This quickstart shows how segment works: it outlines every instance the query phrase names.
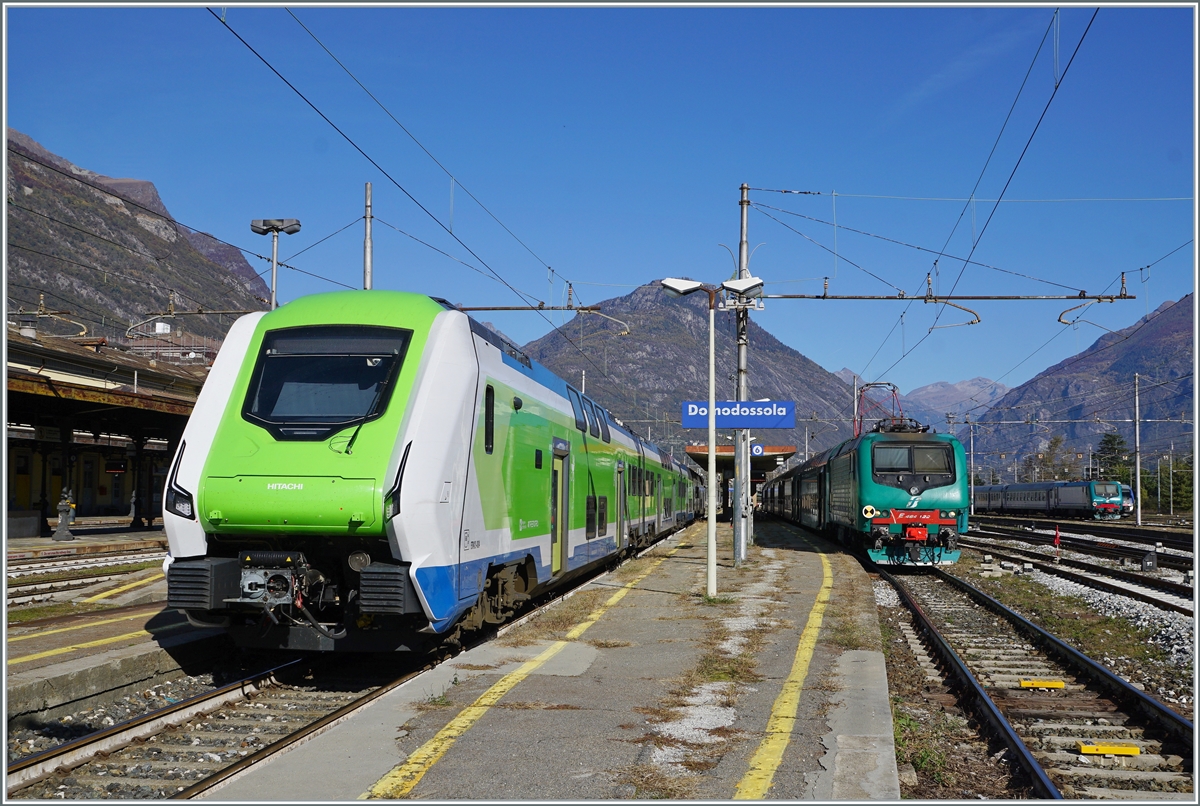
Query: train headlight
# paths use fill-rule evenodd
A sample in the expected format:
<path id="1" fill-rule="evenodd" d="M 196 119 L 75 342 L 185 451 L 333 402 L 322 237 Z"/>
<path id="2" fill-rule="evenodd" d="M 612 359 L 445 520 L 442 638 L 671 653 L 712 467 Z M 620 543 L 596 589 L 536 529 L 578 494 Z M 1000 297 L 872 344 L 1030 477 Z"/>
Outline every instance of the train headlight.
<path id="1" fill-rule="evenodd" d="M 176 515 L 190 520 L 194 520 L 194 509 L 192 496 L 181 489 L 172 486 L 168 488 L 166 496 L 166 506 L 167 510 Z"/>
<path id="2" fill-rule="evenodd" d="M 363 569 L 371 564 L 371 559 L 368 553 L 362 550 L 351 553 L 347 559 L 348 564 L 351 569 L 356 572 L 361 572 Z"/>
<path id="3" fill-rule="evenodd" d="M 185 519 L 194 520 L 195 509 L 192 494 L 177 485 L 177 476 L 179 468 L 182 463 L 187 442 L 182 442 L 175 460 L 167 486 L 164 505 L 169 512 Z"/>
<path id="4" fill-rule="evenodd" d="M 954 510 L 947 511 L 941 511 L 941 517 L 946 518 L 954 518 L 957 516 L 957 512 Z"/>

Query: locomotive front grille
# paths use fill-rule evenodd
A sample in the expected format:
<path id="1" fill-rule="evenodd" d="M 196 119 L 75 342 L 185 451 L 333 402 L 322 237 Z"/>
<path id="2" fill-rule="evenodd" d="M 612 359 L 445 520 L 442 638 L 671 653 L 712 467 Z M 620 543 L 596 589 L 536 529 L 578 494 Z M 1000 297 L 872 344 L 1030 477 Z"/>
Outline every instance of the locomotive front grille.
<path id="1" fill-rule="evenodd" d="M 361 612 L 373 614 L 403 614 L 407 612 L 415 612 L 420 609 L 415 597 L 409 575 L 409 567 L 405 565 L 395 565 L 383 563 L 372 563 L 360 571 L 359 608 Z"/>
<path id="2" fill-rule="evenodd" d="M 196 560 L 177 560 L 168 567 L 167 579 L 168 585 L 167 607 L 186 610 L 211 610 L 223 608 L 225 598 L 236 598 L 239 593 L 240 572 L 238 560 L 231 558 L 204 558 Z"/>

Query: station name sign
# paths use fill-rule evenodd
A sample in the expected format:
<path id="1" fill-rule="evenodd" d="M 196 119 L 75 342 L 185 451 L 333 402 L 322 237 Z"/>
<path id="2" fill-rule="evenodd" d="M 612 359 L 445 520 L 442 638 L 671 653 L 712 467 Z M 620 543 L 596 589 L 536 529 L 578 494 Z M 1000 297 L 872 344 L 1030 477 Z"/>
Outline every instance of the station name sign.
<path id="1" fill-rule="evenodd" d="M 715 403 L 716 428 L 785 429 L 795 428 L 795 403 L 791 401 L 719 401 Z M 708 428 L 708 401 L 683 401 L 681 423 L 683 428 Z"/>

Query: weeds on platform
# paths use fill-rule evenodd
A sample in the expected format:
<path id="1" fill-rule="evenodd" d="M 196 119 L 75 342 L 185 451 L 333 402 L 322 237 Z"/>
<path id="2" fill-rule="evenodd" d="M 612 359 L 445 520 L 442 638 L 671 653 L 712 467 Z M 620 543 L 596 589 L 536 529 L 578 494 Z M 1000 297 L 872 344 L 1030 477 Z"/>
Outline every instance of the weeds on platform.
<path id="1" fill-rule="evenodd" d="M 7 613 L 7 625 L 12 626 L 43 619 L 74 615 L 80 615 L 114 609 L 114 605 L 100 602 L 86 603 L 64 602 L 50 604 L 16 608 L 10 608 Z"/>
<path id="2" fill-rule="evenodd" d="M 583 590 L 570 597 L 560 601 L 531 620 L 517 627 L 497 640 L 500 645 L 509 646 L 522 646 L 545 640 L 560 640 L 612 595 L 611 591 L 603 590 Z"/>

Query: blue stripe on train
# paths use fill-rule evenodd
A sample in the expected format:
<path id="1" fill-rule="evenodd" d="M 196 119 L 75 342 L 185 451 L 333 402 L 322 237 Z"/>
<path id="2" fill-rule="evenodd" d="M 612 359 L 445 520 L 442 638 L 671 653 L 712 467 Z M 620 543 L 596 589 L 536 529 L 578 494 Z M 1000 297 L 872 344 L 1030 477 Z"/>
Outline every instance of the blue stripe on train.
<path id="1" fill-rule="evenodd" d="M 480 590 L 476 581 L 486 578 L 488 566 L 498 565 L 532 556 L 537 567 L 539 582 L 545 581 L 551 574 L 549 562 L 542 563 L 542 547 L 532 546 L 504 554 L 475 559 L 453 566 L 424 566 L 416 569 L 414 581 L 424 595 L 433 615 L 431 625 L 436 632 L 444 632 L 473 605 Z M 614 535 L 596 539 L 578 547 L 568 560 L 566 570 L 575 570 L 593 561 L 601 559 L 616 552 L 616 537 Z M 464 581 L 461 591 L 455 583 L 455 579 Z M 468 588 L 465 581 L 472 583 Z"/>

